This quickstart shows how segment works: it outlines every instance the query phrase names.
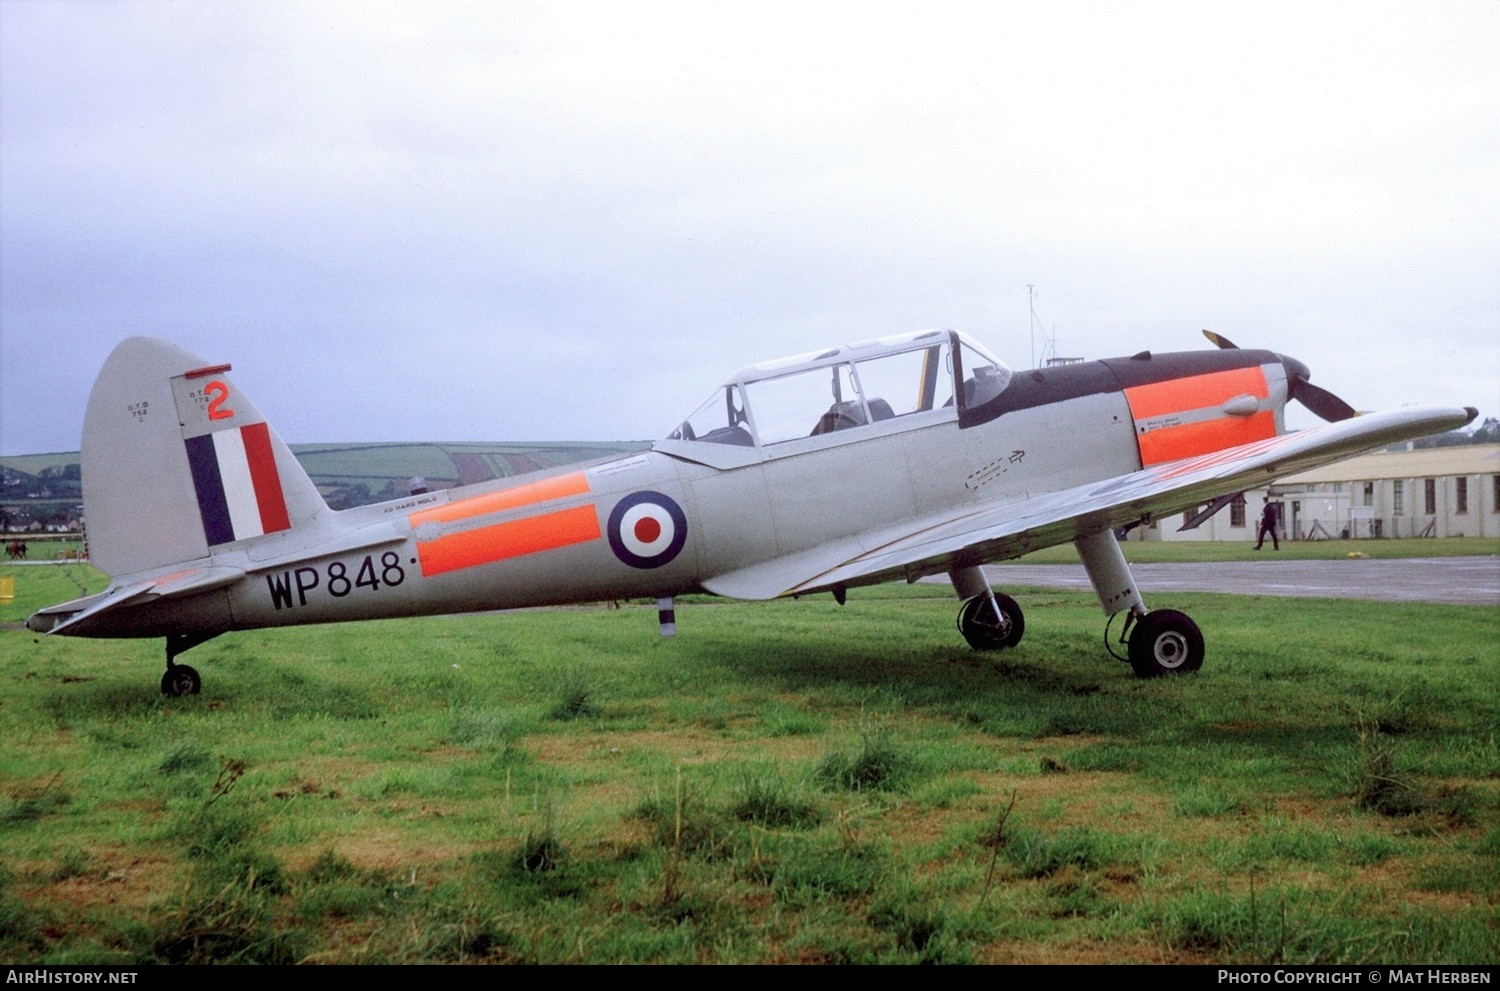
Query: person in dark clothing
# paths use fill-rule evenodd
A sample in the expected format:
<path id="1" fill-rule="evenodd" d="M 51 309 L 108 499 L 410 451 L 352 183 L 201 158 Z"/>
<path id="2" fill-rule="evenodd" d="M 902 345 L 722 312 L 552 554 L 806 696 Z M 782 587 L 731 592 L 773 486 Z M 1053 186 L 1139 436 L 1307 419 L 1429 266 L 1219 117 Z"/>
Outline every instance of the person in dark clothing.
<path id="1" fill-rule="evenodd" d="M 1273 549 L 1279 551 L 1279 541 L 1277 532 L 1278 520 L 1276 505 L 1266 500 L 1259 522 L 1257 540 L 1254 549 L 1261 549 L 1265 537 L 1269 534 L 1273 542 Z"/>

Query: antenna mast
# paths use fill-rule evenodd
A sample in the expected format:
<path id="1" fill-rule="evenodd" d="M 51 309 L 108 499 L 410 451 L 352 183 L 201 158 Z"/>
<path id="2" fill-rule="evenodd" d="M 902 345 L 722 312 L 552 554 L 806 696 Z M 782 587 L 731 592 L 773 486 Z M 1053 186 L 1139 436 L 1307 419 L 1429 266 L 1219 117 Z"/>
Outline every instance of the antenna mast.
<path id="1" fill-rule="evenodd" d="M 1085 359 L 1078 357 L 1061 357 L 1056 354 L 1056 332 L 1055 323 L 1050 336 L 1044 328 L 1042 333 L 1043 347 L 1041 365 L 1038 364 L 1036 352 L 1036 332 L 1038 319 L 1035 308 L 1036 293 L 1034 284 L 1028 284 L 1030 333 L 1032 353 L 1031 358 L 1032 368 L 1078 363 Z"/>
<path id="2" fill-rule="evenodd" d="M 1029 318 L 1029 330 L 1031 349 L 1031 364 L 1033 368 L 1037 367 L 1036 359 L 1035 332 L 1036 317 L 1035 310 L 1035 291 L 1034 284 L 1028 284 Z"/>

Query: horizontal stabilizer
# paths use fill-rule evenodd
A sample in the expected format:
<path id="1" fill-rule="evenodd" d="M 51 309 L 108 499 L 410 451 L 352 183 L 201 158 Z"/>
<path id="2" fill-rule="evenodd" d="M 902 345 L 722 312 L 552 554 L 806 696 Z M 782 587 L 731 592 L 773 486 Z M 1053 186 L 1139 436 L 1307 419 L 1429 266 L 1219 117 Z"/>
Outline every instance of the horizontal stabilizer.
<path id="1" fill-rule="evenodd" d="M 194 567 L 149 578 L 125 582 L 98 594 L 48 607 L 32 615 L 26 623 L 29 629 L 50 634 L 63 632 L 106 612 L 158 599 L 199 594 L 229 585 L 244 576 L 243 570 L 227 567 Z"/>

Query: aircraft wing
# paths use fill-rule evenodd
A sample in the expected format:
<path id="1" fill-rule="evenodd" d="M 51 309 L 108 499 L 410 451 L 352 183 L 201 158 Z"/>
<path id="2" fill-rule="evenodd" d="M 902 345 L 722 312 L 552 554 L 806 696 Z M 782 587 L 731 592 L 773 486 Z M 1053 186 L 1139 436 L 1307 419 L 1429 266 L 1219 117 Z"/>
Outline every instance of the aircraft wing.
<path id="1" fill-rule="evenodd" d="M 1184 460 L 1159 464 L 1133 473 L 1035 497 L 978 505 L 910 521 L 902 526 L 837 540 L 813 549 L 722 575 L 702 583 L 710 592 L 739 598 L 765 599 L 904 578 L 909 581 L 957 568 L 1016 557 L 1033 550 L 1137 522 L 1144 516 L 1162 516 L 1181 511 L 1224 494 L 1266 484 L 1274 478 L 1325 465 L 1374 448 L 1463 426 L 1477 414 L 1470 408 L 1405 408 L 1360 416 Z"/>

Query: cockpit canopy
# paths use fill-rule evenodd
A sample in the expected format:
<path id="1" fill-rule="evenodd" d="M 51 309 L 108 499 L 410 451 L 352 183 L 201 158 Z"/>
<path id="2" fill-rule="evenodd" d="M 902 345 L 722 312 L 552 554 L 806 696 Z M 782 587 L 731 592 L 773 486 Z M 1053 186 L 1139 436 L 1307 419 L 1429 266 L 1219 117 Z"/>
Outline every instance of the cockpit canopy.
<path id="1" fill-rule="evenodd" d="M 747 447 L 764 447 L 922 413 L 978 406 L 998 396 L 1010 382 L 1012 371 L 974 341 L 954 330 L 927 330 L 749 366 L 721 386 L 665 439 Z"/>

